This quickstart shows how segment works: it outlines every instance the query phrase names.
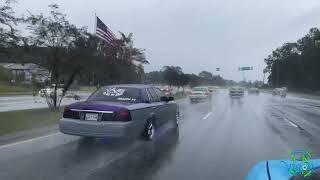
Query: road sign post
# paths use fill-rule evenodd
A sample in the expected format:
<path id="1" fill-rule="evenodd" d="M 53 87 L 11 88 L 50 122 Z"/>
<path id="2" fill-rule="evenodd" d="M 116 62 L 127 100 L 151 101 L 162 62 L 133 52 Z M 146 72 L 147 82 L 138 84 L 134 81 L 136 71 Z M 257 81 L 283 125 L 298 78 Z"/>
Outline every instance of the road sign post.
<path id="1" fill-rule="evenodd" d="M 238 70 L 241 71 L 242 71 L 243 75 L 243 81 L 245 81 L 245 73 L 244 72 L 246 71 L 253 70 L 253 67 L 239 67 Z"/>

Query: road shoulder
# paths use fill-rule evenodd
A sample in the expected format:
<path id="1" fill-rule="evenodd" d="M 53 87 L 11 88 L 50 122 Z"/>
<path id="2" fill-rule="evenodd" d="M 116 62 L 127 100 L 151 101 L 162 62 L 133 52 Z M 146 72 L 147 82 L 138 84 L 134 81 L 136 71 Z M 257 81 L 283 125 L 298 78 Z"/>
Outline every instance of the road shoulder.
<path id="1" fill-rule="evenodd" d="M 29 130 L 20 131 L 12 133 L 7 134 L 0 136 L 0 146 L 18 142 L 35 138 L 42 136 L 49 135 L 47 134 L 55 133 L 59 131 L 58 124 L 53 124 L 55 125 L 46 126 Z"/>

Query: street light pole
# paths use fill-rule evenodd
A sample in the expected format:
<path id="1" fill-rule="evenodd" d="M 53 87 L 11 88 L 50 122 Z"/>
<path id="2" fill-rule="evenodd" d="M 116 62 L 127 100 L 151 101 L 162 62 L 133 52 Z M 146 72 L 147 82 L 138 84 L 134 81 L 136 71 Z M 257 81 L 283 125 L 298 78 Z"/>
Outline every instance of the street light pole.
<path id="1" fill-rule="evenodd" d="M 279 70 L 280 65 L 279 67 L 279 62 L 277 62 L 277 73 L 276 86 L 279 87 L 279 74 L 280 68 Z"/>

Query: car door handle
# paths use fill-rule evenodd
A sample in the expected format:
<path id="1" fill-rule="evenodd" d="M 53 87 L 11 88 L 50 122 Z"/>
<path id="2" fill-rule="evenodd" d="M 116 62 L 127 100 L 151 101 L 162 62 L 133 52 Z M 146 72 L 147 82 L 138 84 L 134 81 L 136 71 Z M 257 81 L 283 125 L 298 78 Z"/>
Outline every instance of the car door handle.
<path id="1" fill-rule="evenodd" d="M 151 108 L 155 109 L 158 107 L 154 106 Z"/>

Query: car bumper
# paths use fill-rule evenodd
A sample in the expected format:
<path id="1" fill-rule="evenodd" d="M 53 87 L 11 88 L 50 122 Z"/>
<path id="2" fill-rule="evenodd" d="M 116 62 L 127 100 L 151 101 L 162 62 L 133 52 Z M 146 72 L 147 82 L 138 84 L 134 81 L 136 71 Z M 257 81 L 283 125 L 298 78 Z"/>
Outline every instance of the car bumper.
<path id="1" fill-rule="evenodd" d="M 244 92 L 239 91 L 235 91 L 233 92 L 229 92 L 229 95 L 232 96 L 243 96 L 244 94 Z"/>
<path id="2" fill-rule="evenodd" d="M 207 99 L 208 97 L 209 96 L 201 95 L 191 95 L 189 96 L 190 100 L 196 100 Z"/>
<path id="3" fill-rule="evenodd" d="M 138 133 L 139 132 L 143 132 L 141 131 L 143 130 L 139 131 L 138 125 L 135 121 L 125 122 L 115 122 L 89 121 L 76 119 L 62 118 L 59 123 L 59 128 L 62 133 L 67 134 L 80 136 L 91 137 L 109 137 L 126 138 L 135 137 Z"/>

